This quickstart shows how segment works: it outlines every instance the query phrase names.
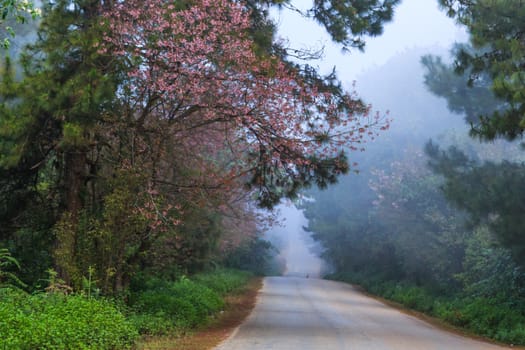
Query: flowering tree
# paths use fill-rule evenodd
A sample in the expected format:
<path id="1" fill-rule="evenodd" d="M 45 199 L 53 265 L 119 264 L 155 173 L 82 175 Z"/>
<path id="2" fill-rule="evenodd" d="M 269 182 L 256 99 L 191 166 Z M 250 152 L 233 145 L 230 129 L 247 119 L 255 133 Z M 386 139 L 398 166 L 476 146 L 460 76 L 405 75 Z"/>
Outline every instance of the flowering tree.
<path id="1" fill-rule="evenodd" d="M 300 70 L 275 55 L 255 55 L 253 42 L 249 36 L 250 23 L 249 10 L 241 3 L 224 0 L 216 1 L 199 0 L 191 3 L 167 3 L 163 1 L 150 1 L 145 8 L 141 1 L 119 2 L 106 16 L 108 30 L 100 51 L 114 53 L 127 67 L 127 76 L 121 88 L 123 97 L 131 108 L 129 117 L 141 132 L 160 135 L 163 140 L 172 139 L 190 151 L 192 161 L 201 161 L 202 170 L 211 176 L 217 175 L 204 170 L 209 164 L 209 152 L 202 152 L 203 148 L 213 152 L 222 152 L 222 162 L 229 166 L 215 185 L 240 178 L 254 187 L 261 205 L 271 207 L 283 196 L 293 196 L 298 188 L 315 182 L 322 186 L 334 181 L 336 175 L 349 169 L 346 159 L 340 149 L 349 145 L 355 148 L 376 132 L 370 129 L 374 126 L 386 128 L 388 123 L 380 124 L 379 116 L 370 116 L 368 108 L 352 94 L 332 92 L 318 80 L 316 84 Z"/>
<path id="2" fill-rule="evenodd" d="M 342 148 L 360 149 L 368 137 L 374 137 L 379 128 L 388 126 L 352 93 L 345 93 L 333 75 L 321 78 L 314 69 L 286 62 L 286 50 L 280 50 L 273 40 L 273 29 L 260 5 L 274 2 L 207 1 L 91 1 L 59 0 L 45 4 L 37 41 L 23 55 L 24 78 L 19 81 L 11 74 L 5 74 L 0 89 L 1 100 L 0 133 L 0 169 L 7 184 L 0 193 L 1 214 L 12 227 L 18 227 L 18 212 L 33 213 L 26 197 L 49 203 L 50 219 L 44 231 L 56 241 L 49 247 L 59 276 L 77 289 L 90 266 L 96 266 L 96 276 L 107 294 L 123 290 L 137 269 L 168 261 L 183 265 L 190 261 L 201 261 L 213 249 L 239 244 L 239 233 L 250 235 L 256 232 L 254 198 L 260 206 L 271 207 L 283 197 L 293 197 L 300 188 L 314 184 L 324 187 L 350 168 Z M 227 237 L 222 233 L 233 226 L 240 230 Z M 24 199 L 23 205 L 12 207 L 13 199 Z M 19 192 L 9 190 L 15 186 L 24 189 Z"/>

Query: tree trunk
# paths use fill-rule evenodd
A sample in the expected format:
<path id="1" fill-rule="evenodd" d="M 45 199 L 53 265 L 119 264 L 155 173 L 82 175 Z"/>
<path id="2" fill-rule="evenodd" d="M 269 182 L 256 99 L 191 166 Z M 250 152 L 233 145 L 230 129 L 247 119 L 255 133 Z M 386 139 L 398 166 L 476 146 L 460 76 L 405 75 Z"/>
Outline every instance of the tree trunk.
<path id="1" fill-rule="evenodd" d="M 62 279 L 68 285 L 79 287 L 81 276 L 77 264 L 77 243 L 79 216 L 83 206 L 82 196 L 86 175 L 86 153 L 82 151 L 73 149 L 65 152 L 64 157 L 64 185 L 63 204 L 65 209 L 65 213 L 62 217 L 60 225 L 57 226 L 56 233 L 56 240 L 55 261 L 58 278 Z"/>

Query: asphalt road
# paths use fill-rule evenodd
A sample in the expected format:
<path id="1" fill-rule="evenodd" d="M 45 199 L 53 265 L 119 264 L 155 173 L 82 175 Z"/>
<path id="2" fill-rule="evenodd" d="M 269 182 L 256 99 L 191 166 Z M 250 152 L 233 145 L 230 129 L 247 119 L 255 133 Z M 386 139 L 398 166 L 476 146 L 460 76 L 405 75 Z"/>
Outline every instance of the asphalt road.
<path id="1" fill-rule="evenodd" d="M 234 334 L 219 346 L 217 350 L 256 350 L 260 349 L 329 350 L 335 349 L 362 350 L 493 350 L 506 348 L 463 337 L 437 328 L 423 321 L 403 313 L 360 293 L 347 284 L 304 277 L 270 277 L 265 279 L 256 307 L 246 321 L 238 328 Z"/>

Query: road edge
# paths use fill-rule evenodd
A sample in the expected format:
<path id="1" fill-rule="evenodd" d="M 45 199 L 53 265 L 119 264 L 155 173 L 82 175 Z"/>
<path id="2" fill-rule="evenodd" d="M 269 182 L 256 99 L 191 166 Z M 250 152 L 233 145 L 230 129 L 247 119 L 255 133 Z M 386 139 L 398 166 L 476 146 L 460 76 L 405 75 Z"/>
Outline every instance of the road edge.
<path id="1" fill-rule="evenodd" d="M 253 299 L 253 303 L 251 308 L 244 318 L 240 319 L 238 323 L 233 330 L 232 330 L 218 343 L 210 349 L 217 350 L 222 350 L 227 342 L 231 339 L 235 337 L 239 330 L 241 326 L 253 316 L 253 311 L 255 307 L 259 302 L 262 290 L 263 290 L 266 278 L 259 278 L 259 286 L 256 292 L 255 298 Z"/>
<path id="2" fill-rule="evenodd" d="M 343 281 L 327 279 L 328 280 L 345 284 L 351 287 L 358 292 L 377 301 L 397 310 L 402 313 L 427 323 L 441 330 L 474 340 L 483 342 L 507 348 L 510 348 L 520 350 L 525 350 L 525 346 L 509 344 L 496 341 L 492 339 L 470 332 L 463 328 L 458 327 L 446 322 L 443 320 L 413 309 L 411 309 L 397 302 L 378 296 L 367 291 L 361 286 Z"/>

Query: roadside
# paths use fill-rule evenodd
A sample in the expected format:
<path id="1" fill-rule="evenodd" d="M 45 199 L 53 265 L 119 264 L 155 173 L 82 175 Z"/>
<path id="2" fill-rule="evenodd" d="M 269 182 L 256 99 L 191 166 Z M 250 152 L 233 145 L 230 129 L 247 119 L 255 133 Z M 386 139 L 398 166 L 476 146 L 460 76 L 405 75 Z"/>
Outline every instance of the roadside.
<path id="1" fill-rule="evenodd" d="M 452 324 L 442 319 L 414 309 L 407 306 L 402 303 L 392 300 L 370 292 L 360 285 L 336 279 L 336 281 L 346 283 L 359 292 L 366 296 L 376 300 L 405 314 L 416 318 L 442 330 L 475 340 L 501 346 L 509 346 L 518 349 L 525 350 L 525 346 L 521 346 L 497 341 L 488 337 L 477 334 L 467 329 Z"/>
<path id="2" fill-rule="evenodd" d="M 508 348 L 457 335 L 433 326 L 414 317 L 405 314 L 361 293 L 347 284 L 320 279 L 293 277 L 267 277 L 259 295 L 258 302 L 251 315 L 235 334 L 220 346 L 220 349 L 237 350 L 295 349 L 308 350 L 342 350 L 346 349 L 363 350 L 437 350 L 450 349 L 473 350 L 503 350 Z"/>
<path id="3" fill-rule="evenodd" d="M 143 350 L 203 350 L 212 349 L 229 336 L 243 321 L 250 313 L 255 305 L 257 299 L 257 295 L 262 285 L 262 277 L 254 277 L 242 288 L 232 293 L 225 296 L 225 305 L 224 310 L 211 319 L 209 323 L 192 332 L 188 332 L 177 336 L 169 336 L 151 337 L 139 342 L 136 349 Z"/>

